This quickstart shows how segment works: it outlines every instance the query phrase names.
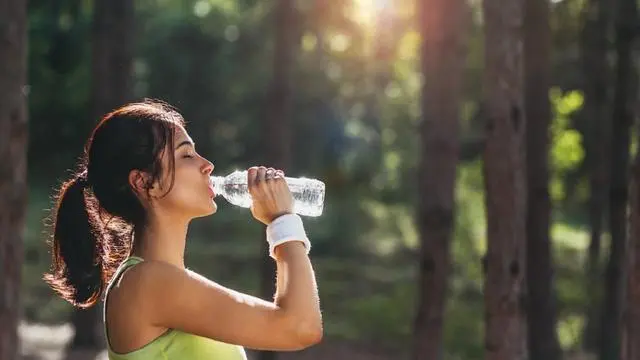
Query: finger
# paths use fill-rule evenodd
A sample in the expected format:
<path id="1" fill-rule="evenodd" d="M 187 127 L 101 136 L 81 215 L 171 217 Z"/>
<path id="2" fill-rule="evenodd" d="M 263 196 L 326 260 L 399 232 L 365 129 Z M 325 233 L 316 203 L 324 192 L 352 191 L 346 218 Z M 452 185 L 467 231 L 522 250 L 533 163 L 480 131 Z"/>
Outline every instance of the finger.
<path id="1" fill-rule="evenodd" d="M 265 176 L 266 180 L 270 180 L 274 178 L 275 176 L 275 169 L 271 168 L 267 168 Z"/>
<path id="2" fill-rule="evenodd" d="M 257 171 L 257 175 L 256 182 L 257 187 L 263 191 L 266 190 L 267 186 L 265 179 L 266 175 L 266 167 L 262 166 L 260 166 Z"/>
<path id="3" fill-rule="evenodd" d="M 256 181 L 258 168 L 254 166 L 255 167 L 250 167 L 247 172 L 247 178 L 248 190 L 252 195 L 256 188 Z"/>
<path id="4" fill-rule="evenodd" d="M 278 169 L 279 170 L 275 170 L 274 181 L 277 185 L 279 187 L 286 183 L 284 173 L 282 170 Z"/>
<path id="5" fill-rule="evenodd" d="M 283 170 L 278 169 L 277 171 L 276 169 L 276 176 L 283 181 L 286 179 L 285 176 L 285 174 Z"/>
<path id="6" fill-rule="evenodd" d="M 257 179 L 258 183 L 260 183 L 264 182 L 266 173 L 266 167 L 262 166 L 259 166 L 257 170 Z"/>

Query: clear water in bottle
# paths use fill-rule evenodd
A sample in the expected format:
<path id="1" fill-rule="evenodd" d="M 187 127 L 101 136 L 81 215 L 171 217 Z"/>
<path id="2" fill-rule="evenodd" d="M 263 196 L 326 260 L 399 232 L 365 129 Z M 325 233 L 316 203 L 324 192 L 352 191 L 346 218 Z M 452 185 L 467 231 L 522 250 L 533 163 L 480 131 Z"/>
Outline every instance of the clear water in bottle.
<path id="1" fill-rule="evenodd" d="M 294 212 L 300 215 L 309 216 L 320 216 L 323 211 L 325 192 L 325 184 L 321 181 L 315 179 L 303 178 L 295 178 L 285 177 L 286 181 L 294 199 Z M 247 183 L 247 170 L 243 171 L 235 171 L 226 176 L 212 176 L 210 179 L 214 188 L 215 196 L 222 196 L 233 205 L 249 208 L 252 202 Z"/>

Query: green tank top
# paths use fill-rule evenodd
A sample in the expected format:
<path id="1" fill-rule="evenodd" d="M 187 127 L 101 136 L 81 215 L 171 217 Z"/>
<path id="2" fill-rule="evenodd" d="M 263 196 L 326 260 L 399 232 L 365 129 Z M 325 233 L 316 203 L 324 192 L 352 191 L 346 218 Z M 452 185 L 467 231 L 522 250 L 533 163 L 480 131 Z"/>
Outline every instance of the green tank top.
<path id="1" fill-rule="evenodd" d="M 246 360 L 247 358 L 243 347 L 229 344 L 203 337 L 187 333 L 174 329 L 169 329 L 163 334 L 144 346 L 131 352 L 125 353 L 117 353 L 111 348 L 107 331 L 106 322 L 106 299 L 111 289 L 119 280 L 124 271 L 133 266 L 143 261 L 141 257 L 130 256 L 119 266 L 107 287 L 105 294 L 105 304 L 103 314 L 105 335 L 109 360 L 171 360 L 178 359 L 201 360 Z"/>

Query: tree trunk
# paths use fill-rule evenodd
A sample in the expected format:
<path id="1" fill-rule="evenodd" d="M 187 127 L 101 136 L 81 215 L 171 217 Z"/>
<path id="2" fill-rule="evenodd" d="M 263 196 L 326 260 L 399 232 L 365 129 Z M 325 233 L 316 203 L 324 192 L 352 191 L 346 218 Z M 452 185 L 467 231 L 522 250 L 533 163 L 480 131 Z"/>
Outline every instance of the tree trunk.
<path id="1" fill-rule="evenodd" d="M 483 7 L 485 22 L 485 67 L 483 80 L 486 116 L 486 139 L 483 170 L 486 193 L 487 227 L 488 248 L 486 258 L 485 297 L 485 319 L 486 323 L 485 346 L 487 360 L 517 360 L 526 358 L 526 319 L 523 302 L 525 294 L 526 209 L 525 146 L 526 121 L 522 102 L 522 50 L 523 0 L 484 0 Z"/>
<path id="2" fill-rule="evenodd" d="M 295 6 L 293 0 L 278 0 L 276 4 L 275 23 L 275 35 L 273 61 L 273 74 L 267 97 L 266 114 L 263 131 L 264 148 L 266 152 L 266 166 L 277 168 L 286 172 L 289 168 L 291 163 L 291 128 L 292 124 L 290 120 L 292 90 L 291 86 L 291 71 L 294 64 L 294 45 L 295 33 L 293 23 L 295 16 Z M 261 292 L 263 298 L 273 298 L 275 291 L 274 275 L 276 270 L 274 261 L 268 255 L 268 246 L 265 238 L 262 243 Z M 260 360 L 272 360 L 276 358 L 277 353 L 270 351 L 261 351 L 258 356 Z"/>
<path id="3" fill-rule="evenodd" d="M 586 155 L 585 160 L 589 176 L 590 194 L 588 209 L 590 228 L 590 241 L 587 260 L 585 283 L 589 302 L 584 337 L 584 345 L 586 349 L 592 352 L 599 348 L 600 339 L 599 334 L 600 326 L 599 307 L 601 303 L 602 282 L 592 280 L 601 277 L 600 264 L 601 241 L 603 226 L 607 212 L 606 207 L 606 193 L 603 189 L 607 189 L 609 182 L 609 164 L 608 159 L 611 143 L 611 127 L 607 114 L 607 108 L 608 68 L 606 63 L 607 43 L 607 34 L 609 26 L 609 20 L 606 0 L 591 0 L 587 3 L 584 15 L 581 44 L 582 50 L 585 100 L 585 104 L 582 115 L 586 123 Z"/>
<path id="4" fill-rule="evenodd" d="M 20 293 L 23 250 L 22 244 L 27 202 L 27 152 L 28 132 L 26 98 L 27 60 L 27 0 L 0 0 L 0 159 L 0 234 L 0 359 L 17 360 L 19 355 L 18 323 L 20 316 Z"/>
<path id="5" fill-rule="evenodd" d="M 91 104 L 92 121 L 96 122 L 106 113 L 132 99 L 132 77 L 134 25 L 134 5 L 132 1 L 126 0 L 95 0 L 94 5 L 92 36 L 92 85 Z M 76 331 L 70 346 L 71 349 L 98 349 L 103 347 L 102 321 L 101 304 L 87 309 L 74 309 L 72 316 L 72 322 Z"/>
<path id="6" fill-rule="evenodd" d="M 526 0 L 524 18 L 524 49 L 525 99 L 526 137 L 527 185 L 527 221 L 526 226 L 527 246 L 528 326 L 529 359 L 559 360 L 560 349 L 556 333 L 556 317 L 555 296 L 553 290 L 553 277 L 551 248 L 549 232 L 550 228 L 549 169 L 548 170 L 549 141 L 548 134 L 551 116 L 549 96 L 551 63 L 550 58 L 551 33 L 549 23 L 549 4 L 547 0 Z"/>
<path id="7" fill-rule="evenodd" d="M 106 113 L 132 99 L 133 79 L 133 60 L 135 29 L 134 24 L 135 13 L 133 1 L 123 0 L 95 0 L 93 19 L 92 48 L 92 108 L 97 120 Z"/>
<path id="8" fill-rule="evenodd" d="M 633 121 L 633 114 L 632 107 L 635 103 L 637 92 L 637 80 L 632 61 L 632 47 L 637 21 L 637 4 L 635 0 L 618 0 L 617 5 L 616 32 L 616 46 L 617 60 L 615 80 L 612 124 L 613 128 L 611 154 L 611 181 L 609 191 L 609 198 L 611 242 L 611 248 L 605 276 L 605 293 L 601 320 L 602 324 L 600 360 L 616 360 L 620 358 L 620 348 L 622 311 L 622 296 L 624 280 L 623 266 L 625 253 L 627 216 L 629 153 L 631 125 Z"/>
<path id="9" fill-rule="evenodd" d="M 628 273 L 625 310 L 622 322 L 622 354 L 621 358 L 624 360 L 633 360 L 640 359 L 640 307 L 636 305 L 640 303 L 640 153 L 636 154 L 630 186 L 630 229 L 628 242 L 629 246 L 626 266 Z"/>
<path id="10" fill-rule="evenodd" d="M 422 121 L 420 129 L 422 148 L 419 176 L 420 197 L 418 215 L 421 237 L 419 293 L 413 343 L 413 359 L 440 359 L 442 352 L 442 329 L 450 261 L 450 244 L 454 227 L 454 193 L 459 151 L 458 129 L 465 55 L 464 41 L 468 11 L 465 0 L 422 0 L 419 12 L 422 40 L 421 58 L 422 70 L 425 79 L 422 91 Z"/>

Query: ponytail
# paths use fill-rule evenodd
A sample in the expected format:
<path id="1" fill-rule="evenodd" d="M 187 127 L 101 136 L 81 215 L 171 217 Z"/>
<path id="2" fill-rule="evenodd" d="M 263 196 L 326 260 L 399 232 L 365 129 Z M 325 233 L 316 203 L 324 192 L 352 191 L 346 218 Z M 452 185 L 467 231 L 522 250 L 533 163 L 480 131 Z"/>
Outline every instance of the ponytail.
<path id="1" fill-rule="evenodd" d="M 61 297 L 78 307 L 85 308 L 90 307 L 98 301 L 105 287 L 105 280 L 102 257 L 102 238 L 89 202 L 86 200 L 87 187 L 86 171 L 63 184 L 58 193 L 52 219 L 53 231 L 51 242 L 52 260 L 52 267 L 50 273 L 44 275 L 44 279 Z"/>

